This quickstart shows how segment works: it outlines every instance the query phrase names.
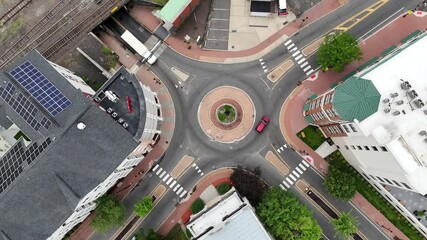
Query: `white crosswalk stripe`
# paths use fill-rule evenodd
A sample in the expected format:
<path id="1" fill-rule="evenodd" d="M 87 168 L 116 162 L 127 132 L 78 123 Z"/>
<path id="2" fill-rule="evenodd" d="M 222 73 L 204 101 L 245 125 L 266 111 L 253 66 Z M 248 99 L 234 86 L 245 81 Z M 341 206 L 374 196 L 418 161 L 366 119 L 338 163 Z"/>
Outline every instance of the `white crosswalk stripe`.
<path id="1" fill-rule="evenodd" d="M 294 169 L 292 172 L 298 179 L 300 176 Z"/>
<path id="2" fill-rule="evenodd" d="M 295 56 L 295 60 L 297 60 L 297 61 L 304 56 L 301 54 L 299 55 L 296 57 Z"/>
<path id="3" fill-rule="evenodd" d="M 293 48 L 295 45 L 293 42 L 292 44 L 291 44 L 288 46 L 286 47 L 289 49 Z"/>
<path id="4" fill-rule="evenodd" d="M 157 163 L 152 170 L 153 172 L 156 171 L 156 170 L 159 166 Z"/>
<path id="5" fill-rule="evenodd" d="M 307 161 L 303 160 L 302 163 L 307 167 L 309 167 L 309 163 Z"/>
<path id="6" fill-rule="evenodd" d="M 160 167 L 158 171 L 157 170 L 156 175 L 159 175 L 161 171 L 162 173 L 163 169 Z"/>
<path id="7" fill-rule="evenodd" d="M 291 174 L 289 174 L 289 177 L 294 181 L 296 181 L 296 178 Z"/>
<path id="8" fill-rule="evenodd" d="M 286 192 L 286 188 L 281 184 L 278 185 L 283 189 L 281 190 L 285 190 Z"/>
<path id="9" fill-rule="evenodd" d="M 183 191 L 183 187 L 181 187 L 177 190 L 176 194 L 178 195 Z"/>
<path id="10" fill-rule="evenodd" d="M 172 176 L 166 183 L 167 185 L 171 184 L 169 183 L 173 181 L 173 180 Z"/>
<path id="11" fill-rule="evenodd" d="M 292 43 L 292 40 L 291 39 L 284 43 L 285 46 L 290 45 L 288 44 Z"/>
<path id="12" fill-rule="evenodd" d="M 291 55 L 294 57 L 300 54 L 300 53 L 299 49 L 298 51 L 295 52 Z"/>
<path id="13" fill-rule="evenodd" d="M 170 176 L 169 174 L 166 174 L 164 178 L 162 179 L 165 183 L 166 181 Z"/>
<path id="14" fill-rule="evenodd" d="M 179 197 L 182 198 L 187 194 L 187 191 L 184 190 Z"/>
<path id="15" fill-rule="evenodd" d="M 303 174 L 303 170 L 302 172 L 301 169 L 297 166 L 295 169 L 301 174 Z"/>
<path id="16" fill-rule="evenodd" d="M 306 75 L 309 75 L 315 71 L 312 69 L 310 71 L 306 72 Z"/>
<path id="17" fill-rule="evenodd" d="M 293 52 L 297 50 L 299 48 L 295 47 L 290 50 L 288 51 Z"/>
<path id="18" fill-rule="evenodd" d="M 286 180 L 287 181 L 292 185 L 293 184 L 292 180 L 289 179 L 289 177 L 287 177 Z"/>
<path id="19" fill-rule="evenodd" d="M 304 163 L 300 163 L 298 166 L 303 169 L 304 172 L 306 169 L 306 167 L 302 164 Z"/>
<path id="20" fill-rule="evenodd" d="M 305 72 L 307 72 L 310 68 L 311 70 L 311 66 L 308 66 L 302 70 Z"/>
<path id="21" fill-rule="evenodd" d="M 172 188 L 174 187 L 177 182 L 175 179 L 169 187 Z"/>
<path id="22" fill-rule="evenodd" d="M 305 62 L 301 64 L 300 67 L 302 68 L 307 65 L 308 65 L 308 62 Z"/>
<path id="23" fill-rule="evenodd" d="M 162 178 L 166 173 L 166 171 L 163 171 L 159 176 L 159 178 Z"/>
<path id="24" fill-rule="evenodd" d="M 304 58 L 303 58 L 297 62 L 301 67 L 301 64 L 305 61 L 307 60 Z M 307 62 L 306 62 L 307 64 L 309 63 Z"/>
<path id="25" fill-rule="evenodd" d="M 177 190 L 180 186 L 178 183 L 177 185 L 173 190 L 175 193 Z"/>
<path id="26" fill-rule="evenodd" d="M 290 188 L 290 184 L 289 186 L 288 183 L 285 181 L 281 182 L 287 187 L 285 188 Z"/>

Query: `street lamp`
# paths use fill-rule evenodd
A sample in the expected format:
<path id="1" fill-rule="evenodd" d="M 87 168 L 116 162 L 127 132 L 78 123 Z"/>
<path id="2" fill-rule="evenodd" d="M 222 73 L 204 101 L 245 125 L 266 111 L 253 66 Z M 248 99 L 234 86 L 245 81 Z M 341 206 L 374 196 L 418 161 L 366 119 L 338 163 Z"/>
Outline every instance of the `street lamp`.
<path id="1" fill-rule="evenodd" d="M 304 17 L 306 18 L 302 19 L 302 21 L 299 27 L 300 29 L 302 27 L 305 22 L 308 18 L 309 17 Z"/>

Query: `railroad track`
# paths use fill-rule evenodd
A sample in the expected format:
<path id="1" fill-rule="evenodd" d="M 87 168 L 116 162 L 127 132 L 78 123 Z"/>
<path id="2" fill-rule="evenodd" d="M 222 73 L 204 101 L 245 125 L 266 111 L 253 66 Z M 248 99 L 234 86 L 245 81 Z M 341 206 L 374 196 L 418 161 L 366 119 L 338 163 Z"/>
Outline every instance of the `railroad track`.
<path id="1" fill-rule="evenodd" d="M 56 54 L 59 50 L 76 37 L 82 32 L 91 30 L 95 26 L 101 22 L 105 17 L 108 17 L 110 12 L 113 7 L 117 5 L 116 1 L 105 1 L 97 10 L 87 17 L 77 25 L 70 30 L 67 34 L 60 38 L 53 44 L 47 49 L 43 51 L 43 55 L 47 58 L 50 58 Z"/>
<path id="2" fill-rule="evenodd" d="M 11 19 L 18 13 L 33 0 L 23 0 L 8 10 L 4 15 L 0 17 L 0 25 L 3 25 Z"/>
<path id="3" fill-rule="evenodd" d="M 6 50 L 0 55 L 0 68 L 3 64 L 1 63 L 5 62 L 13 57 L 15 53 L 16 53 L 28 43 L 31 39 L 33 39 L 36 34 L 54 17 L 62 10 L 67 6 L 67 4 L 71 2 L 72 0 L 62 0 L 44 15 L 42 19 L 41 19 L 28 31 L 10 47 Z M 63 3 L 65 2 L 66 4 Z"/>

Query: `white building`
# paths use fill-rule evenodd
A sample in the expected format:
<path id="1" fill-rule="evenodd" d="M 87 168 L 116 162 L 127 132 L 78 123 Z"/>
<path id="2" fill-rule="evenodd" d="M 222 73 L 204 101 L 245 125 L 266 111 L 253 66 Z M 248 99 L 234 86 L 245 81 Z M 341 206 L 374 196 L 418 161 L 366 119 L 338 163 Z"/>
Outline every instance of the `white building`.
<path id="1" fill-rule="evenodd" d="M 0 124 L 3 128 L 0 134 L 9 145 L 9 149 L 0 157 L 0 211 L 3 215 L 0 219 L 0 240 L 40 239 L 59 240 L 73 227 L 84 220 L 96 206 L 94 201 L 112 187 L 122 178 L 126 176 L 149 152 L 159 139 L 161 114 L 160 105 L 156 96 L 148 87 L 144 86 L 131 74 L 122 68 L 95 94 L 94 101 L 84 96 L 80 89 L 69 83 L 71 73 L 45 59 L 38 52 L 34 51 L 0 73 Z M 13 133 L 3 134 L 2 133 L 20 130 L 31 140 L 26 142 L 21 138 L 13 142 L 7 140 Z M 105 97 L 105 91 L 112 91 L 117 98 L 114 102 Z"/>
<path id="2" fill-rule="evenodd" d="M 311 124 L 319 126 L 325 134 L 332 139 L 348 162 L 360 172 L 390 201 L 427 237 L 427 229 L 423 226 L 414 222 L 415 218 L 388 192 L 384 186 L 388 185 L 426 195 L 427 191 L 427 140 L 427 81 L 425 77 L 427 73 L 427 36 L 423 34 L 400 46 L 373 65 L 359 72 L 344 82 L 321 95 L 315 97 L 307 102 L 304 108 L 304 115 Z"/>
<path id="3" fill-rule="evenodd" d="M 200 213 L 187 224 L 187 228 L 191 233 L 194 239 L 203 240 L 209 240 L 222 239 L 226 240 L 230 239 L 237 240 L 270 240 L 274 239 L 270 236 L 256 216 L 255 211 L 246 198 L 240 197 L 234 188 L 227 193 L 226 193 L 218 203 Z"/>

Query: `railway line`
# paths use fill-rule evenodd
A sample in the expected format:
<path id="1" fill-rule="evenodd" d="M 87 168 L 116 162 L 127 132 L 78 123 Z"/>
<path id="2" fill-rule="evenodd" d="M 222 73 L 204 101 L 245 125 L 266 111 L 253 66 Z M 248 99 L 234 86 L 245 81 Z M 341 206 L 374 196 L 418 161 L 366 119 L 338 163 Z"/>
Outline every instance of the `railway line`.
<path id="1" fill-rule="evenodd" d="M 31 2 L 33 0 L 22 0 L 11 8 L 3 15 L 0 18 L 0 25 L 4 25 L 6 23 L 11 19 Z"/>

